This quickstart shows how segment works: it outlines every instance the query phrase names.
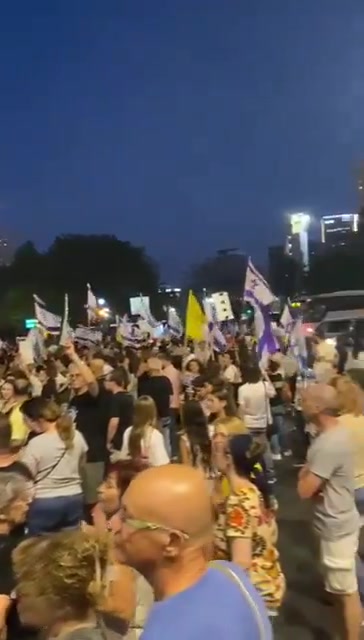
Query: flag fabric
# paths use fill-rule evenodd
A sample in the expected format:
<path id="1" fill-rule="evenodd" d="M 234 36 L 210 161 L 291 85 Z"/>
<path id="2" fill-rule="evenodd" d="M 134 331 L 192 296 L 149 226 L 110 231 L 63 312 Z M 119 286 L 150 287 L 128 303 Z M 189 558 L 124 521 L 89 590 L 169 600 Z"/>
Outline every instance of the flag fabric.
<path id="1" fill-rule="evenodd" d="M 268 284 L 264 278 L 254 266 L 249 258 L 247 267 L 244 292 L 244 299 L 250 302 L 254 307 L 253 302 L 256 301 L 261 305 L 266 306 L 272 304 L 276 299 L 271 290 Z"/>
<path id="2" fill-rule="evenodd" d="M 177 337 L 181 337 L 183 334 L 183 326 L 180 318 L 175 308 L 173 307 L 168 307 L 167 318 L 167 323 L 171 334 Z"/>
<path id="3" fill-rule="evenodd" d="M 203 300 L 203 307 L 207 321 L 212 323 L 217 324 L 218 322 L 216 307 L 210 298 L 205 297 Z"/>
<path id="4" fill-rule="evenodd" d="M 289 337 L 289 341 L 288 352 L 292 355 L 297 358 L 299 364 L 301 369 L 305 369 L 307 366 L 307 350 L 306 341 L 303 329 L 302 322 L 302 318 L 298 318 L 294 324 Z"/>
<path id="5" fill-rule="evenodd" d="M 80 325 L 75 329 L 74 334 L 74 340 L 79 343 L 82 344 L 96 346 L 102 342 L 102 332 L 99 330 L 91 327 L 87 327 Z"/>
<path id="6" fill-rule="evenodd" d="M 209 323 L 208 327 L 209 329 L 209 336 L 208 340 L 213 351 L 220 353 L 224 353 L 227 349 L 227 342 L 225 337 L 217 323 Z"/>
<path id="7" fill-rule="evenodd" d="M 280 324 L 282 327 L 286 335 L 290 334 L 294 326 L 295 322 L 292 316 L 288 302 L 285 306 L 280 319 Z"/>
<path id="8" fill-rule="evenodd" d="M 189 292 L 186 315 L 186 322 L 185 331 L 186 337 L 200 342 L 206 340 L 206 329 L 207 321 L 206 316 L 193 292 L 190 290 Z"/>
<path id="9" fill-rule="evenodd" d="M 39 326 L 45 331 L 50 333 L 59 334 L 62 321 L 61 316 L 49 312 L 44 301 L 34 294 L 33 297 L 34 301 L 35 317 L 37 320 Z"/>
<path id="10" fill-rule="evenodd" d="M 91 324 L 94 319 L 96 318 L 97 314 L 97 300 L 91 288 L 91 286 L 88 282 L 87 287 L 87 312 L 88 324 Z"/>
<path id="11" fill-rule="evenodd" d="M 255 331 L 258 343 L 257 350 L 260 363 L 264 366 L 267 362 L 269 355 L 275 353 L 279 348 L 278 342 L 274 335 L 269 312 L 269 305 L 276 299 L 264 277 L 257 271 L 249 258 L 246 274 L 244 293 L 244 299 L 250 303 L 254 309 L 254 317 Z"/>
<path id="12" fill-rule="evenodd" d="M 121 318 L 117 317 L 117 322 L 118 324 L 116 332 L 117 334 L 117 340 L 125 346 L 128 346 L 136 348 L 140 347 L 144 343 L 144 338 L 141 331 L 139 326 L 129 322 L 126 315 Z"/>
<path id="13" fill-rule="evenodd" d="M 149 325 L 150 329 L 146 330 L 150 333 L 153 333 L 153 329 L 157 328 L 160 324 L 154 317 L 151 312 L 149 308 L 146 305 L 143 296 L 140 296 L 140 306 L 139 313 L 143 321 L 148 325 Z"/>
<path id="14" fill-rule="evenodd" d="M 59 343 L 61 346 L 65 346 L 69 340 L 73 340 L 73 332 L 69 324 L 69 305 L 68 294 L 65 294 L 64 303 L 64 311 L 62 319 L 61 329 L 60 334 Z"/>
<path id="15" fill-rule="evenodd" d="M 33 358 L 34 362 L 39 363 L 44 362 L 45 357 L 46 359 L 47 351 L 45 345 L 42 329 L 38 328 L 32 328 L 28 333 L 27 339 L 30 343 L 32 347 L 33 353 Z"/>

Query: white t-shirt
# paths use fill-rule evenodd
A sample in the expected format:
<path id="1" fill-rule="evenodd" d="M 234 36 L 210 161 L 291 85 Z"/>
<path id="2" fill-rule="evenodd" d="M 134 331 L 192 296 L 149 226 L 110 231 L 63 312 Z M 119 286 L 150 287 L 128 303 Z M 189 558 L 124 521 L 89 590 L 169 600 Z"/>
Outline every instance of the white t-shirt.
<path id="1" fill-rule="evenodd" d="M 141 445 L 142 455 L 149 460 L 149 464 L 152 466 L 159 466 L 170 463 L 170 460 L 166 450 L 163 435 L 159 430 L 153 427 L 148 427 L 146 433 L 142 440 Z M 132 427 L 128 427 L 125 432 L 123 438 L 123 443 L 120 455 L 121 460 L 130 458 L 129 451 L 129 440 Z"/>
<path id="2" fill-rule="evenodd" d="M 267 381 L 260 381 L 256 383 L 246 383 L 239 387 L 238 392 L 238 403 L 241 414 L 248 429 L 255 430 L 265 430 L 267 426 L 271 421 L 271 415 L 269 399 L 274 397 L 276 393 L 272 384 Z"/>
<path id="3" fill-rule="evenodd" d="M 30 470 L 34 478 L 35 498 L 49 498 L 71 496 L 82 493 L 80 470 L 80 463 L 87 451 L 88 447 L 81 433 L 76 430 L 72 447 L 65 452 L 65 444 L 56 432 L 44 433 L 30 440 L 22 452 L 20 459 Z"/>
<path id="4" fill-rule="evenodd" d="M 237 384 L 241 382 L 241 378 L 240 373 L 238 369 L 235 364 L 231 364 L 223 371 L 223 376 L 229 383 L 233 384 Z"/>

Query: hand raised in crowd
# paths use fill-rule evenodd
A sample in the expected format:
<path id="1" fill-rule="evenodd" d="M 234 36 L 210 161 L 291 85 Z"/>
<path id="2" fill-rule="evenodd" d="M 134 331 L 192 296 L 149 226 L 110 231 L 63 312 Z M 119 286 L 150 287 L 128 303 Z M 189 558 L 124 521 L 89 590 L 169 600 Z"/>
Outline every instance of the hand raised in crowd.
<path id="1" fill-rule="evenodd" d="M 69 341 L 68 340 L 64 346 L 64 348 L 65 354 L 68 355 L 68 356 L 71 360 L 76 354 L 74 343 L 70 340 Z"/>

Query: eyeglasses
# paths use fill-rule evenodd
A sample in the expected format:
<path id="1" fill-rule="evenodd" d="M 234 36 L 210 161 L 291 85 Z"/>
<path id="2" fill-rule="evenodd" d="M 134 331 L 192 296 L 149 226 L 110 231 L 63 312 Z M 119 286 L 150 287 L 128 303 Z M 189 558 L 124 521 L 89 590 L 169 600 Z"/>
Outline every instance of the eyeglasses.
<path id="1" fill-rule="evenodd" d="M 120 511 L 120 516 L 123 523 L 138 531 L 156 531 L 160 530 L 169 533 L 174 533 L 179 535 L 185 540 L 189 540 L 191 535 L 181 530 L 171 528 L 160 524 L 131 517 L 130 518 L 123 507 L 122 507 Z"/>

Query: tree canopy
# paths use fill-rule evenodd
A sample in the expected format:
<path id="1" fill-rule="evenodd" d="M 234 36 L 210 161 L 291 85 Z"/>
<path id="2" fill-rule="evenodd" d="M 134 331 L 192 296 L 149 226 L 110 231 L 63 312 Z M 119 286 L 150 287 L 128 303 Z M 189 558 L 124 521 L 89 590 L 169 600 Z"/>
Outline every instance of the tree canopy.
<path id="1" fill-rule="evenodd" d="M 120 240 L 112 235 L 58 235 L 46 252 L 39 252 L 31 241 L 19 247 L 10 266 L 0 268 L 0 324 L 13 322 L 18 324 L 19 318 L 29 317 L 29 312 L 32 307 L 32 294 L 36 293 L 46 301 L 48 307 L 55 312 L 62 312 L 64 293 L 68 292 L 73 321 L 85 320 L 86 286 L 89 281 L 96 295 L 105 298 L 112 308 L 121 313 L 127 310 L 129 297 L 141 293 L 150 295 L 157 291 L 159 280 L 158 268 L 142 248 Z"/>

